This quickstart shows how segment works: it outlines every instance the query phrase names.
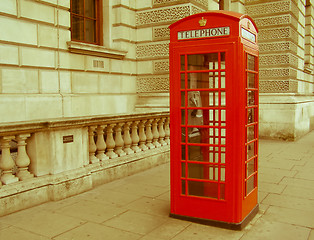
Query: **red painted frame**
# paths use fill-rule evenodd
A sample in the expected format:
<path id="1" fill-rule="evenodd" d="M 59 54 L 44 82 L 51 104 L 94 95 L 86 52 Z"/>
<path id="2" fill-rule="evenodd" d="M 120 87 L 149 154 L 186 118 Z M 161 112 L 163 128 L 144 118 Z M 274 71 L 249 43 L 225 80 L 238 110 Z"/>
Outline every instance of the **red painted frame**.
<path id="1" fill-rule="evenodd" d="M 185 216 L 189 218 L 203 219 L 236 224 L 240 223 L 249 215 L 252 210 L 258 206 L 257 200 L 258 132 L 258 48 L 257 43 L 241 36 L 242 28 L 251 33 L 257 38 L 257 28 L 252 19 L 246 15 L 225 11 L 211 11 L 190 16 L 175 23 L 170 26 L 170 87 L 171 149 L 171 216 Z M 187 73 L 211 72 L 211 70 L 187 70 L 186 66 L 187 56 L 191 54 L 205 54 L 225 52 L 225 86 L 226 106 L 217 108 L 208 106 L 192 108 L 188 106 L 187 93 L 194 90 L 203 91 L 213 91 L 213 88 L 203 89 L 188 89 L 186 84 L 184 89 L 181 89 L 181 74 L 185 74 L 185 81 L 187 81 Z M 198 164 L 211 166 L 215 165 L 219 168 L 225 166 L 225 184 L 221 180 L 221 171 L 218 171 L 218 196 L 223 184 L 225 194 L 224 199 L 188 195 L 187 181 L 212 182 L 208 180 L 197 180 L 188 178 L 187 165 L 193 161 L 187 159 L 188 155 L 185 151 L 185 158 L 182 159 L 181 145 L 215 146 L 219 149 L 218 156 L 218 161 L 217 165 L 207 162 Z M 208 143 L 199 144 L 187 143 L 187 136 L 185 142 L 181 140 L 181 128 L 187 128 L 188 114 L 186 109 L 197 109 L 201 110 L 218 109 L 221 114 L 221 109 L 225 109 L 226 115 L 226 127 L 221 126 L 213 127 L 201 125 L 188 125 L 198 128 L 226 129 L 225 146 L 225 164 L 221 162 L 221 152 L 222 144 L 220 139 L 218 145 L 212 145 Z M 230 36 L 218 36 L 207 38 L 199 38 L 178 40 L 178 32 L 192 30 L 213 28 L 230 27 Z M 250 125 L 255 125 L 254 140 L 255 144 L 254 169 L 253 175 L 246 176 L 247 167 L 248 165 L 246 148 L 247 129 Z M 246 69 L 247 54 L 255 56 L 255 68 L 253 72 L 255 79 L 255 89 L 248 89 L 247 84 L 247 73 L 252 71 Z M 247 107 L 247 93 L 252 90 L 255 97 L 254 109 L 255 107 L 255 123 L 247 124 L 247 109 L 252 107 Z M 254 189 L 246 194 L 246 182 L 254 175 Z M 181 107 L 181 92 L 185 92 L 185 105 Z M 181 110 L 185 110 L 185 122 L 181 124 Z M 181 69 L 181 55 L 185 60 L 185 69 Z M 202 18 L 207 20 L 206 25 L 202 27 L 199 22 Z M 223 71 L 220 67 L 217 71 L 220 80 Z M 181 172 L 181 163 L 185 164 L 185 174 Z M 182 179 L 187 183 L 183 192 Z M 217 91 L 222 91 L 220 84 Z M 219 125 L 221 122 L 221 115 L 219 115 Z M 219 63 L 222 57 L 217 57 Z"/>

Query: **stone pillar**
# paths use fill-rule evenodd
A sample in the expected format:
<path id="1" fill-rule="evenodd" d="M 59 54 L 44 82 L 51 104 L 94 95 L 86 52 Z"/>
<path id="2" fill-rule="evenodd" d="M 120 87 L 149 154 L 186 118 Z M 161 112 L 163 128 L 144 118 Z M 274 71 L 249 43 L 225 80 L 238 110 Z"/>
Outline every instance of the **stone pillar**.
<path id="1" fill-rule="evenodd" d="M 14 139 L 14 136 L 3 136 L 5 137 L 1 137 L 0 142 L 2 152 L 0 160 L 0 169 L 2 169 L 2 174 L 1 178 L 0 178 L 3 184 L 8 184 L 13 183 L 19 181 L 19 179 L 15 176 L 13 175 L 12 170 L 15 165 L 10 152 L 10 144 L 9 144 L 12 139 Z"/>
<path id="2" fill-rule="evenodd" d="M 170 123 L 170 117 L 167 117 L 165 121 L 165 141 L 169 146 L 170 144 L 170 125 L 169 127 Z"/>
<path id="3" fill-rule="evenodd" d="M 127 154 L 123 151 L 124 142 L 121 134 L 121 129 L 124 123 L 117 123 L 115 129 L 115 152 L 119 157 L 124 156 Z"/>
<path id="4" fill-rule="evenodd" d="M 96 130 L 97 130 L 97 142 L 96 140 L 97 154 L 96 156 L 99 160 L 104 161 L 109 159 L 109 158 L 106 154 L 105 156 L 106 144 L 104 138 L 104 130 L 106 126 L 107 125 L 99 125 Z"/>
<path id="5" fill-rule="evenodd" d="M 147 137 L 146 139 L 145 128 L 145 122 L 148 120 L 142 120 L 139 124 L 139 146 L 142 150 L 143 151 L 144 151 L 148 150 L 148 147 L 146 145 L 146 141 Z"/>
<path id="6" fill-rule="evenodd" d="M 132 137 L 132 147 L 131 147 L 134 152 L 136 153 L 141 151 L 141 150 L 138 146 L 139 140 L 138 131 L 137 133 L 138 125 L 140 121 L 134 121 L 132 124 L 131 129 L 132 127 L 131 139 Z"/>
<path id="7" fill-rule="evenodd" d="M 164 139 L 165 137 L 164 124 L 165 118 L 161 118 L 158 123 L 159 138 L 159 142 L 161 145 L 162 146 L 168 145 L 167 144 Z"/>
<path id="8" fill-rule="evenodd" d="M 15 161 L 18 168 L 17 177 L 21 180 L 23 180 L 34 177 L 34 175 L 29 172 L 28 169 L 28 168 L 30 164 L 30 159 L 26 151 L 26 139 L 30 137 L 30 134 L 19 134 L 16 138 L 17 141 L 18 151 L 17 157 Z"/>
<path id="9" fill-rule="evenodd" d="M 157 126 L 158 128 L 158 124 L 159 118 L 155 119 L 154 119 L 152 123 L 152 128 L 153 140 L 153 144 L 156 146 L 154 147 L 159 147 L 162 145 L 158 142 L 159 138 L 159 134 Z"/>
<path id="10" fill-rule="evenodd" d="M 115 142 L 113 136 L 113 129 L 115 125 L 116 124 L 111 124 L 107 126 L 107 137 L 106 139 L 107 151 L 106 155 L 111 159 L 118 157 L 118 156 L 114 151 L 115 146 Z"/>
<path id="11" fill-rule="evenodd" d="M 97 151 L 97 146 L 96 146 L 94 138 L 95 134 L 94 132 L 95 132 L 96 127 L 94 126 L 89 126 L 89 161 L 91 164 L 94 163 L 99 162 L 99 160 L 95 155 L 96 149 Z"/>
<path id="12" fill-rule="evenodd" d="M 124 131 L 123 138 L 125 146 L 124 145 L 124 150 L 129 156 L 129 154 L 133 154 L 135 152 L 129 147 L 131 147 L 132 141 L 132 140 L 130 136 L 130 126 L 132 122 L 128 122 L 124 124 Z"/>
<path id="13" fill-rule="evenodd" d="M 149 119 L 146 124 L 146 132 L 147 144 L 146 144 L 149 149 L 152 149 L 156 147 L 154 146 L 156 145 L 152 144 L 153 138 L 152 130 L 151 128 L 153 119 Z"/>

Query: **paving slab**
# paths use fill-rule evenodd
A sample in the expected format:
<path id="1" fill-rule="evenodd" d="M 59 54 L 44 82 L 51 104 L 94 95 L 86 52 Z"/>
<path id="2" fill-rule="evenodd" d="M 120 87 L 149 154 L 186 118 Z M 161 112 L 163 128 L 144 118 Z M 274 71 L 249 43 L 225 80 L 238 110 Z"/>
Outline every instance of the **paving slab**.
<path id="1" fill-rule="evenodd" d="M 4 229 L 0 229 L 0 239 L 7 240 L 47 240 L 51 239 L 51 238 L 39 235 L 35 233 L 34 233 L 12 226 L 9 227 Z"/>

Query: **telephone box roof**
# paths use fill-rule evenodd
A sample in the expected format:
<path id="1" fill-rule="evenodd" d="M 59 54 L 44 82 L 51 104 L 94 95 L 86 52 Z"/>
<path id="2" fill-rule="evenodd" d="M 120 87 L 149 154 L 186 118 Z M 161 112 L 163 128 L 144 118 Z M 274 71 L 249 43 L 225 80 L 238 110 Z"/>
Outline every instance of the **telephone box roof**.
<path id="1" fill-rule="evenodd" d="M 218 16 L 227 18 L 232 19 L 239 22 L 241 20 L 245 18 L 249 19 L 253 24 L 257 32 L 258 32 L 257 26 L 252 18 L 246 14 L 239 13 L 230 11 L 222 10 L 217 10 L 213 11 L 208 11 L 192 15 L 179 20 L 176 22 L 170 25 L 169 28 L 171 29 L 180 24 L 190 19 L 202 17 L 208 16 L 206 17 L 213 17 Z"/>

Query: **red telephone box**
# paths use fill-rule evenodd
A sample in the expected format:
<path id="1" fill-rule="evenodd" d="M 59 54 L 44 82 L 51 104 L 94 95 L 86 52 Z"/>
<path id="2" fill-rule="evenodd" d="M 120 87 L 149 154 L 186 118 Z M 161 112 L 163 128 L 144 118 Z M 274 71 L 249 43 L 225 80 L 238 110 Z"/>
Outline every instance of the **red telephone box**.
<path id="1" fill-rule="evenodd" d="M 170 96 L 171 140 L 171 211 L 170 216 L 235 229 L 241 229 L 258 211 L 257 193 L 258 159 L 258 62 L 257 29 L 255 23 L 248 15 L 226 11 L 210 11 L 186 17 L 170 26 Z"/>

